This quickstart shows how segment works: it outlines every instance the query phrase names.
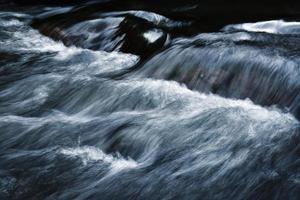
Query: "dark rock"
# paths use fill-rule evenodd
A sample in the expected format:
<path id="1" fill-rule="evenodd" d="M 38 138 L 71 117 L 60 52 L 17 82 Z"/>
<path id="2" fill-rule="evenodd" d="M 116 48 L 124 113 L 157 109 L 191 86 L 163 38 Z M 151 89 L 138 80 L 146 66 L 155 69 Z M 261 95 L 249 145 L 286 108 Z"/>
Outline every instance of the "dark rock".
<path id="1" fill-rule="evenodd" d="M 157 28 L 149 22 L 143 19 L 129 15 L 123 20 L 119 27 L 118 34 L 125 35 L 124 39 L 122 42 L 121 51 L 135 54 L 140 55 L 145 58 L 163 47 L 167 39 L 167 34 L 162 30 Z"/>
<path id="2" fill-rule="evenodd" d="M 109 16 L 95 16 L 88 19 L 80 18 L 76 18 L 72 12 L 65 12 L 58 13 L 52 12 L 54 15 L 43 14 L 34 20 L 31 25 L 42 33 L 56 40 L 62 41 L 67 45 L 75 45 L 84 48 L 96 50 L 103 50 L 108 51 L 119 50 L 123 52 L 130 53 L 142 56 L 143 58 L 148 56 L 162 48 L 167 40 L 167 33 L 157 25 L 145 19 L 126 13 L 121 13 L 117 15 Z M 77 19 L 75 20 L 68 20 L 70 19 Z"/>

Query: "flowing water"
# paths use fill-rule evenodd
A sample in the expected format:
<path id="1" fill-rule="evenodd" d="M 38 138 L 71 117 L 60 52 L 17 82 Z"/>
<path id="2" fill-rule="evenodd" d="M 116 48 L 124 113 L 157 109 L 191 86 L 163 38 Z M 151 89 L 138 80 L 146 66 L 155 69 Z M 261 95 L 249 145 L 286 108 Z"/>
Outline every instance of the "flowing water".
<path id="1" fill-rule="evenodd" d="M 105 13 L 98 20 L 92 19 L 82 20 L 64 31 L 66 36 L 78 37 L 83 40 L 72 39 L 75 45 L 45 36 L 31 26 L 32 19 L 37 16 L 68 12 L 71 8 L 47 8 L 43 9 L 5 11 L 2 7 L 0 14 L 0 199 L 184 199 L 300 199 L 300 125 L 298 120 L 300 101 L 300 24 L 295 22 L 273 21 L 248 24 L 228 25 L 220 32 L 195 34 L 191 36 L 167 38 L 163 49 L 146 59 L 122 50 L 120 43 L 122 36 L 114 37 L 119 23 L 124 19 L 123 13 Z M 189 23 L 174 21 L 157 14 L 130 11 L 135 15 L 169 27 L 185 27 Z M 145 31 L 144 37 L 151 43 L 161 37 L 160 29 Z M 102 38 L 96 45 L 92 42 L 96 36 Z M 99 35 L 95 31 L 100 25 Z"/>

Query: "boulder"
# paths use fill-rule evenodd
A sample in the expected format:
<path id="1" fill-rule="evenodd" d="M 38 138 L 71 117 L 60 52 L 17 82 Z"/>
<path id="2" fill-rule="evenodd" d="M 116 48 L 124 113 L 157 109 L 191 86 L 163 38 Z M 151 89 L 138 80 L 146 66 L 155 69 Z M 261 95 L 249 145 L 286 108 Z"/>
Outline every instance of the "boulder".
<path id="1" fill-rule="evenodd" d="M 162 48 L 167 40 L 168 35 L 163 30 L 156 27 L 149 22 L 143 19 L 133 16 L 128 15 L 122 22 L 119 27 L 118 35 L 124 35 L 124 39 L 121 46 L 121 51 L 131 53 L 142 56 L 142 57 L 146 57 L 159 50 Z"/>

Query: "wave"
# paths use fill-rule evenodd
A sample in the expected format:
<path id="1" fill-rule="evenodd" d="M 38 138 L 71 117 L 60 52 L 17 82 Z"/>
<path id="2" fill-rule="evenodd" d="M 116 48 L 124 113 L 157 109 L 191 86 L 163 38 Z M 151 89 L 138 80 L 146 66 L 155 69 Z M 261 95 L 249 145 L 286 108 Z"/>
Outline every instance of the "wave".
<path id="1" fill-rule="evenodd" d="M 138 27 L 146 26 L 140 34 L 151 42 L 158 39 L 161 30 L 166 37 L 163 46 L 146 57 L 120 52 L 118 48 L 110 52 L 81 46 L 67 45 L 62 41 L 56 41 L 45 36 L 30 27 L 35 16 L 46 17 L 82 12 L 83 7 L 52 8 L 38 7 L 28 9 L 24 15 L 17 12 L 0 12 L 0 193 L 0 199 L 204 199 L 299 199 L 299 159 L 300 125 L 297 116 L 299 105 L 299 55 L 299 39 L 297 35 L 275 34 L 246 31 L 227 31 L 194 35 L 168 34 L 170 29 L 182 30 L 195 24 L 176 20 L 146 11 L 130 11 L 102 12 L 90 19 L 64 18 L 72 23 L 72 33 L 90 34 L 98 24 L 104 25 L 104 29 L 116 28 L 105 23 L 114 19 L 134 35 L 136 30 L 128 29 L 132 24 Z M 182 11 L 195 8 L 186 6 Z M 122 22 L 118 19 L 123 13 Z M 59 20 L 58 25 L 65 24 Z"/>
<path id="2" fill-rule="evenodd" d="M 242 99 L 249 98 L 257 104 L 268 106 L 273 105 L 277 105 L 284 110 L 288 110 L 299 118 L 299 82 L 297 77 L 299 76 L 299 59 L 298 54 L 299 50 L 297 45 L 299 42 L 299 37 L 289 37 L 288 41 L 285 37 L 254 33 L 237 32 L 239 33 L 221 33 L 201 34 L 191 38 L 180 38 L 174 41 L 170 47 L 154 56 L 133 73 L 133 76 L 148 77 L 159 79 L 174 80 L 186 84 L 189 88 L 203 92 L 210 92 L 218 94 L 225 97 Z"/>
<path id="3" fill-rule="evenodd" d="M 273 20 L 271 21 L 260 22 L 252 23 L 246 23 L 242 24 L 230 25 L 226 26 L 223 30 L 225 31 L 236 30 L 241 30 L 253 32 L 263 32 L 275 34 L 295 34 L 299 35 L 300 33 L 300 23 L 298 22 L 287 22 L 283 20 Z"/>
<path id="4" fill-rule="evenodd" d="M 111 169 L 114 173 L 124 169 L 136 168 L 138 165 L 136 162 L 131 159 L 126 160 L 117 155 L 117 157 L 113 157 L 112 155 L 107 155 L 100 150 L 94 147 L 90 147 L 86 146 L 85 147 L 69 148 L 63 149 L 59 152 L 67 156 L 74 157 L 80 157 L 86 166 L 87 162 L 100 161 L 110 165 Z"/>

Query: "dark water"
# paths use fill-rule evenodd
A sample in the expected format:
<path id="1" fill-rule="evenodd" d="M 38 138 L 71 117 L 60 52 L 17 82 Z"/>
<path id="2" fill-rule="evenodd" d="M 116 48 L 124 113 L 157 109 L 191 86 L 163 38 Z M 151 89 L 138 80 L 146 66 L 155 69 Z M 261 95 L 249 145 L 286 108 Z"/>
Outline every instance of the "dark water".
<path id="1" fill-rule="evenodd" d="M 191 21 L 173 19 L 154 13 L 139 10 L 99 12 L 88 18 L 63 18 L 60 14 L 74 12 L 74 7 L 47 7 L 15 8 L 2 6 L 0 13 L 0 199 L 67 199 L 206 199 L 210 200 L 237 199 L 290 199 L 295 200 L 300 199 L 300 126 L 299 122 L 300 92 L 300 22 L 273 21 L 225 26 L 221 31 L 210 33 L 196 33 Z"/>

